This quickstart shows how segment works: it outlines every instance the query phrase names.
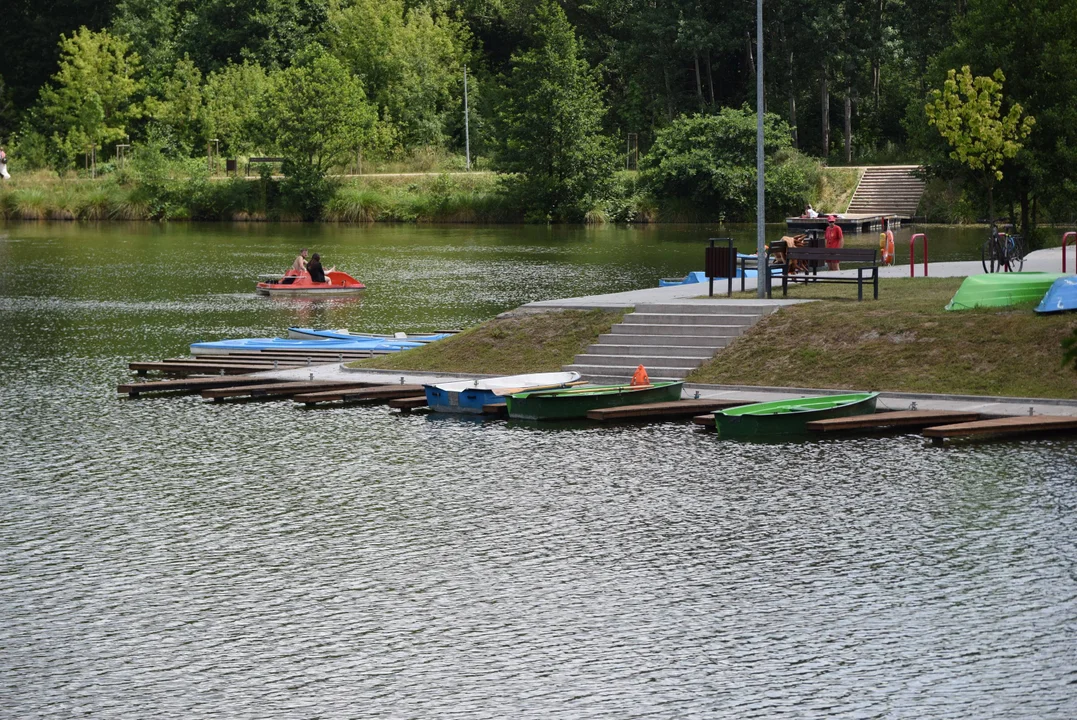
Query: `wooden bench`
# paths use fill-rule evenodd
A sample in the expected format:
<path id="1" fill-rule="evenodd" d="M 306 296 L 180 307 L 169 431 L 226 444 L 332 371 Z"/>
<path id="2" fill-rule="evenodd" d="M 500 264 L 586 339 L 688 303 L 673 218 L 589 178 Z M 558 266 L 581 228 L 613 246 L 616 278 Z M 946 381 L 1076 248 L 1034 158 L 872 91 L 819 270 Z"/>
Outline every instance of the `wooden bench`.
<path id="1" fill-rule="evenodd" d="M 277 164 L 285 162 L 285 158 L 279 157 L 252 157 L 247 160 L 245 177 L 250 175 L 250 170 L 251 164 Z"/>
<path id="2" fill-rule="evenodd" d="M 870 271 L 874 299 L 878 300 L 878 265 L 877 250 L 873 248 L 825 248 L 791 247 L 786 250 L 785 261 L 782 265 L 782 282 L 783 296 L 787 296 L 788 282 L 817 282 L 851 284 L 858 284 L 858 300 L 863 300 L 863 286 L 866 271 Z M 863 263 L 857 270 L 857 278 L 847 277 L 821 276 L 817 274 L 818 264 L 824 262 L 844 262 Z M 795 261 L 804 261 L 810 266 L 811 274 L 790 274 L 789 269 Z"/>

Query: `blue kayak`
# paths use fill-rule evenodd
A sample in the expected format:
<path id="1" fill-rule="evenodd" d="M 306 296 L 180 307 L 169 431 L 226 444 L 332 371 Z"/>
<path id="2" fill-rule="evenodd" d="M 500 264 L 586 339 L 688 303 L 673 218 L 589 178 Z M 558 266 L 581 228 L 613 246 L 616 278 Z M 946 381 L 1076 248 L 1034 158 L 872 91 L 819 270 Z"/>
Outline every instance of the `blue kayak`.
<path id="1" fill-rule="evenodd" d="M 1034 310 L 1038 313 L 1050 313 L 1077 310 L 1077 276 L 1065 276 L 1055 280 L 1043 297 L 1040 303 Z"/>
<path id="2" fill-rule="evenodd" d="M 224 354 L 233 352 L 285 350 L 292 351 L 319 351 L 342 352 L 367 351 L 397 351 L 419 347 L 422 343 L 391 339 L 378 338 L 343 340 L 306 340 L 275 338 L 248 338 L 207 342 L 192 343 L 190 349 L 193 355 Z"/>

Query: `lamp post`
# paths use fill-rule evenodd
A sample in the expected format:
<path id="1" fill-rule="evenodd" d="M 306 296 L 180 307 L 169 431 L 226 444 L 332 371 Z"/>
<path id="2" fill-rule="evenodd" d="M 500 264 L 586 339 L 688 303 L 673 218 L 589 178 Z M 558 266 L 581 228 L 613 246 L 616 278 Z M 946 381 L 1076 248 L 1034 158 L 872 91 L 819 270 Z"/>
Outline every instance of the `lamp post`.
<path id="1" fill-rule="evenodd" d="M 757 9 L 756 88 L 757 114 L 757 150 L 756 154 L 757 180 L 757 298 L 766 298 L 766 289 L 769 279 L 769 270 L 765 253 L 765 220 L 764 161 L 764 134 L 763 115 L 764 111 L 763 78 L 763 0 L 756 0 Z"/>

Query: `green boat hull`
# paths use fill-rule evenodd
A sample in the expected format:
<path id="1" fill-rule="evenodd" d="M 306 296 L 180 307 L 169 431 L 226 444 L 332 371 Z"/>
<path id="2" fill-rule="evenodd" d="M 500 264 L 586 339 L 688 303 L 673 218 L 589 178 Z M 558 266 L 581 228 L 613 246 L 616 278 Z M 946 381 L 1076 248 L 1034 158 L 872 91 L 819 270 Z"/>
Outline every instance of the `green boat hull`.
<path id="1" fill-rule="evenodd" d="M 659 382 L 649 386 L 635 387 L 628 385 L 598 386 L 583 386 L 573 389 L 543 391 L 510 395 L 507 399 L 508 416 L 513 419 L 534 420 L 561 420 L 585 418 L 588 412 L 592 410 L 649 403 L 680 400 L 683 382 Z"/>
<path id="2" fill-rule="evenodd" d="M 777 401 L 742 406 L 715 413 L 715 426 L 720 437 L 739 439 L 807 434 L 806 424 L 811 421 L 875 413 L 877 393 L 856 393 L 851 394 Z"/>
<path id="3" fill-rule="evenodd" d="M 1005 307 L 1025 302 L 1040 301 L 1057 279 L 1067 276 L 1053 273 L 1033 272 L 1021 272 L 1017 273 L 998 273 L 971 276 L 965 279 L 951 301 L 944 309 L 949 310 L 960 310 L 978 307 Z"/>

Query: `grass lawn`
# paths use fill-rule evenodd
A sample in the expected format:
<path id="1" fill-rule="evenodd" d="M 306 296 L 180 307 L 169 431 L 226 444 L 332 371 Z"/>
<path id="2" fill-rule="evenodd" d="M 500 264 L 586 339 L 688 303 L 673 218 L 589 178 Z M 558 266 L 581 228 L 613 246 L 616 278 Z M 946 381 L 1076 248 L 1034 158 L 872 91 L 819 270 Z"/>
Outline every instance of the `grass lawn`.
<path id="1" fill-rule="evenodd" d="M 1061 342 L 1077 325 L 1077 314 L 1036 315 L 1033 303 L 1007 308 L 991 308 L 948 312 L 943 309 L 962 282 L 961 278 L 881 279 L 879 301 L 856 302 L 855 285 L 822 285 L 790 287 L 789 298 L 826 298 L 817 302 L 789 307 L 766 318 L 687 378 L 690 382 L 1032 397 L 1077 398 L 1077 372 L 1062 366 Z"/>
<path id="2" fill-rule="evenodd" d="M 622 319 L 623 313 L 593 310 L 534 313 L 495 319 L 451 337 L 426 346 L 390 355 L 356 361 L 347 366 L 397 370 L 504 375 L 554 371 L 569 363 L 601 334 L 607 332 Z"/>

